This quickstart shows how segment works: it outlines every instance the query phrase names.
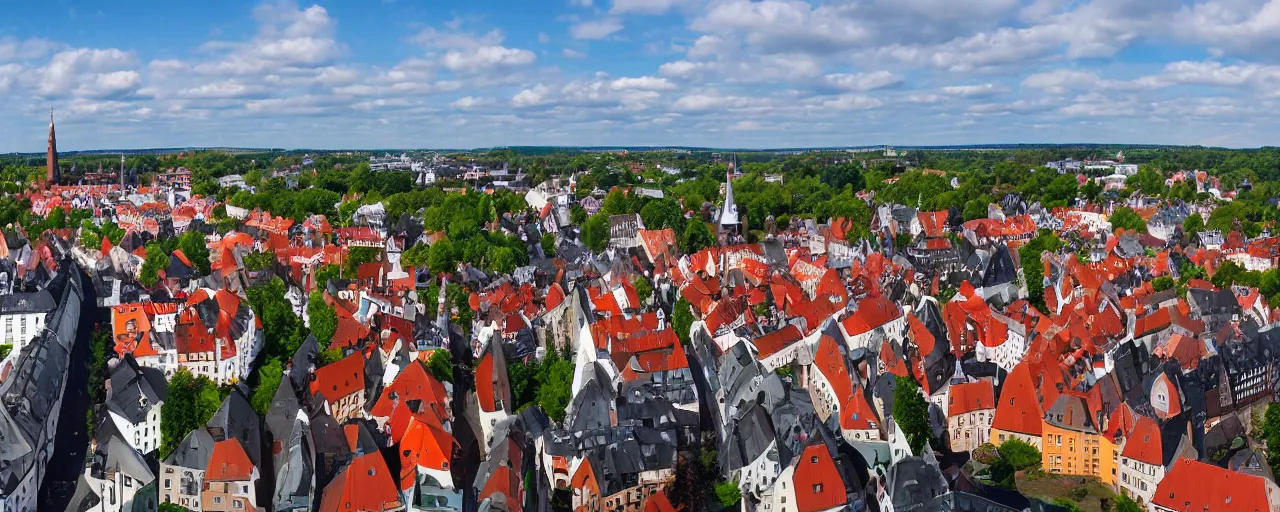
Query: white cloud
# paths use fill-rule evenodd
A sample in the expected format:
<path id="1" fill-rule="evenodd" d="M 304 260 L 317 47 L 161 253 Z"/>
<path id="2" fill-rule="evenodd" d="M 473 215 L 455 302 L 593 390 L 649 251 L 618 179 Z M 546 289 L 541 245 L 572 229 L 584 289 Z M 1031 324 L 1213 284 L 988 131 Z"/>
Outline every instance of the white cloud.
<path id="1" fill-rule="evenodd" d="M 619 19 L 613 18 L 604 18 L 597 20 L 583 21 L 570 27 L 570 34 L 573 38 L 578 39 L 590 40 L 603 39 L 625 28 Z"/>
<path id="2" fill-rule="evenodd" d="M 38 90 L 40 94 L 49 97 L 67 94 L 75 86 L 84 79 L 98 80 L 96 76 L 85 76 L 86 73 L 97 73 L 115 71 L 136 65 L 136 56 L 131 52 L 127 52 L 117 49 L 94 49 L 81 48 L 60 52 L 53 57 L 47 66 L 41 70 Z M 115 77 L 103 80 L 118 82 L 121 78 Z M 97 90 L 95 87 L 87 90 Z"/>
<path id="3" fill-rule="evenodd" d="M 588 55 L 584 52 L 565 47 L 567 48 L 562 48 L 562 55 L 567 58 L 574 59 L 585 59 Z"/>
<path id="4" fill-rule="evenodd" d="M 0 37 L 0 62 L 43 58 L 63 46 L 55 42 L 40 38 L 32 38 L 20 40 L 12 37 Z"/>
<path id="5" fill-rule="evenodd" d="M 254 97 L 262 97 L 266 92 L 266 88 L 247 84 L 232 79 L 223 81 L 207 83 L 202 85 L 185 89 L 178 92 L 176 96 L 181 98 L 196 99 L 234 99 Z"/>
<path id="6" fill-rule="evenodd" d="M 532 64 L 536 59 L 536 55 L 532 51 L 496 46 L 484 46 L 468 50 L 447 52 L 441 62 L 447 69 L 457 72 L 473 72 L 500 67 L 511 67 Z"/>
<path id="7" fill-rule="evenodd" d="M 678 112 L 694 112 L 720 109 L 741 108 L 760 103 L 747 98 L 736 96 L 723 96 L 716 92 L 712 92 L 688 94 L 680 98 L 672 105 L 672 109 Z"/>
<path id="8" fill-rule="evenodd" d="M 429 48 L 458 49 L 468 49 L 486 46 L 496 46 L 503 44 L 504 36 L 501 30 L 495 29 L 478 36 L 473 34 L 452 29 L 442 30 L 433 27 L 429 27 L 410 37 L 410 41 Z M 539 34 L 540 41 L 546 34 Z"/>
<path id="9" fill-rule="evenodd" d="M 465 96 L 449 104 L 456 109 L 468 109 L 487 103 L 483 98 L 478 98 L 471 96 Z"/>
<path id="10" fill-rule="evenodd" d="M 959 85 L 942 87 L 941 90 L 946 95 L 969 98 L 990 96 L 1004 91 L 1003 89 L 990 82 L 985 84 L 971 85 Z"/>
<path id="11" fill-rule="evenodd" d="M 93 75 L 89 80 L 79 85 L 73 92 L 75 96 L 93 99 L 116 99 L 128 96 L 138 91 L 142 83 L 140 74 L 136 71 L 118 71 Z"/>
<path id="12" fill-rule="evenodd" d="M 611 87 L 615 90 L 631 90 L 662 91 L 675 89 L 675 85 L 665 78 L 646 76 L 642 77 L 629 77 L 616 79 L 611 83 Z"/>
<path id="13" fill-rule="evenodd" d="M 751 131 L 760 130 L 764 128 L 758 121 L 743 120 L 733 124 L 729 128 L 730 130 L 739 131 Z"/>
<path id="14" fill-rule="evenodd" d="M 547 101 L 545 97 L 548 92 L 548 88 L 541 84 L 537 84 L 536 86 L 522 90 L 511 98 L 511 105 L 518 108 L 531 107 L 541 105 Z"/>
<path id="15" fill-rule="evenodd" d="M 887 71 L 877 71 L 868 73 L 840 74 L 830 74 L 823 77 L 826 83 L 839 89 L 854 91 L 868 91 L 898 85 L 904 83 L 902 78 Z"/>
<path id="16" fill-rule="evenodd" d="M 878 99 L 861 95 L 851 94 L 839 96 L 833 99 L 822 102 L 822 107 L 839 110 L 865 110 L 875 108 L 881 106 L 882 102 Z"/>
<path id="17" fill-rule="evenodd" d="M 638 14 L 653 15 L 662 14 L 673 9 L 678 8 L 691 3 L 690 0 L 614 0 L 611 12 L 617 14 Z"/>
<path id="18" fill-rule="evenodd" d="M 550 42 L 550 36 L 543 32 L 539 32 L 537 38 L 540 44 L 546 44 Z"/>
<path id="19" fill-rule="evenodd" d="M 705 64 L 681 60 L 662 64 L 659 68 L 659 73 L 667 76 L 671 76 L 681 78 L 686 78 L 693 75 L 705 66 Z"/>

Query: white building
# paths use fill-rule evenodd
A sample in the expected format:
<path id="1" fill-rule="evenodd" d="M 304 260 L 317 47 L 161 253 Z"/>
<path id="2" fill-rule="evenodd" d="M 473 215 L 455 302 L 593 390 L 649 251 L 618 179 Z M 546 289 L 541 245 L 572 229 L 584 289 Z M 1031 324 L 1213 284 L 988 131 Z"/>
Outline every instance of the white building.
<path id="1" fill-rule="evenodd" d="M 167 382 L 165 377 L 159 370 L 140 366 L 132 357 L 125 356 L 111 372 L 106 404 L 108 416 L 114 424 L 120 436 L 133 449 L 143 454 L 149 454 L 159 448 L 161 436 L 160 431 L 161 407 L 167 395 Z"/>
<path id="2" fill-rule="evenodd" d="M 56 304 L 50 292 L 46 289 L 37 292 L 0 295 L 0 345 L 12 345 L 10 357 L 14 357 L 34 338 L 43 331 L 47 315 L 55 309 Z"/>

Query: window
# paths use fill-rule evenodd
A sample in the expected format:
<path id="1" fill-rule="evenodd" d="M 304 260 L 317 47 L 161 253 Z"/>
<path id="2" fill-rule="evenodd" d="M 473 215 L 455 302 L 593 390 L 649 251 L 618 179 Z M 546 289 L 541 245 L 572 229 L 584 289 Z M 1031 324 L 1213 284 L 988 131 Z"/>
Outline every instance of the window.
<path id="1" fill-rule="evenodd" d="M 811 459 L 811 463 L 813 464 L 817 464 L 818 462 L 818 457 L 816 456 L 812 456 Z"/>
<path id="2" fill-rule="evenodd" d="M 166 478 L 164 481 L 164 488 L 169 489 L 167 488 L 171 488 L 171 480 Z"/>
<path id="3" fill-rule="evenodd" d="M 823 489 L 823 484 L 821 483 L 815 483 L 817 484 L 813 484 L 812 489 L 813 487 L 813 493 L 818 494 L 816 493 L 821 493 Z"/>
<path id="4" fill-rule="evenodd" d="M 215 496 L 213 499 L 213 503 L 216 504 L 221 504 L 222 500 L 223 499 L 219 496 Z"/>

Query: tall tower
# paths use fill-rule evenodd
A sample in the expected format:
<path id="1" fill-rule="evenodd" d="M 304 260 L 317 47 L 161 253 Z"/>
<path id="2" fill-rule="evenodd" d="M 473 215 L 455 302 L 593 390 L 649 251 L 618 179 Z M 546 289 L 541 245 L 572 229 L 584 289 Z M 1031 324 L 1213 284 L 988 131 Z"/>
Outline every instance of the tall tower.
<path id="1" fill-rule="evenodd" d="M 50 120 L 48 140 L 47 167 L 47 180 L 50 186 L 57 184 L 60 176 L 56 143 L 55 129 L 52 110 L 50 113 Z"/>
<path id="2" fill-rule="evenodd" d="M 123 191 L 125 184 L 125 155 L 121 153 L 121 159 L 119 180 L 119 184 L 122 191 Z"/>

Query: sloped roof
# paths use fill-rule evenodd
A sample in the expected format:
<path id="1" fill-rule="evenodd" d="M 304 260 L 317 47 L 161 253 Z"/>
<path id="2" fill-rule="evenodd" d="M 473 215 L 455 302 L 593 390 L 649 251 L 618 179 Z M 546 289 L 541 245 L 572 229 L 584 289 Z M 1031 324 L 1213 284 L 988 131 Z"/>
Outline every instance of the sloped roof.
<path id="1" fill-rule="evenodd" d="M 855 336 L 869 332 L 900 317 L 902 313 L 897 304 L 882 296 L 869 296 L 859 301 L 857 311 L 850 315 L 842 322 L 846 332 L 850 336 Z"/>
<path id="2" fill-rule="evenodd" d="M 209 481 L 246 481 L 252 479 L 255 468 L 239 440 L 234 437 L 215 443 L 209 461 L 204 478 Z"/>
<path id="3" fill-rule="evenodd" d="M 991 409 L 995 407 L 994 400 L 994 389 L 990 381 L 984 380 L 979 381 L 952 385 L 949 391 L 949 401 L 948 414 L 952 416 L 980 410 Z"/>
<path id="4" fill-rule="evenodd" d="M 375 451 L 355 458 L 335 476 L 323 492 L 319 510 L 323 512 L 376 512 L 400 510 L 406 505 L 400 501 L 393 477 L 380 452 Z"/>
<path id="5" fill-rule="evenodd" d="M 816 442 L 807 446 L 797 459 L 793 480 L 796 499 L 796 511 L 801 512 L 817 512 L 844 506 L 847 502 L 844 482 L 841 474 L 825 444 L 820 442 Z"/>
<path id="6" fill-rule="evenodd" d="M 1125 441 L 1122 456 L 1156 466 L 1163 466 L 1162 444 L 1161 431 L 1153 419 L 1143 416 L 1139 416 L 1134 428 Z"/>
<path id="7" fill-rule="evenodd" d="M 365 360 L 361 352 L 355 352 L 334 363 L 316 369 L 314 373 L 315 377 L 310 386 L 312 394 L 322 393 L 330 400 L 337 400 L 364 390 Z"/>
<path id="8" fill-rule="evenodd" d="M 1040 437 L 1042 430 L 1042 415 L 1041 406 L 1038 402 L 1035 383 L 1032 376 L 1030 363 L 1023 361 L 1016 365 L 1008 375 L 1003 385 L 991 428 Z"/>
<path id="9" fill-rule="evenodd" d="M 1157 487 L 1151 502 L 1158 506 L 1174 510 L 1219 512 L 1224 511 L 1259 512 L 1269 510 L 1266 481 L 1260 477 L 1238 473 L 1213 465 L 1183 458 L 1176 461 Z"/>

